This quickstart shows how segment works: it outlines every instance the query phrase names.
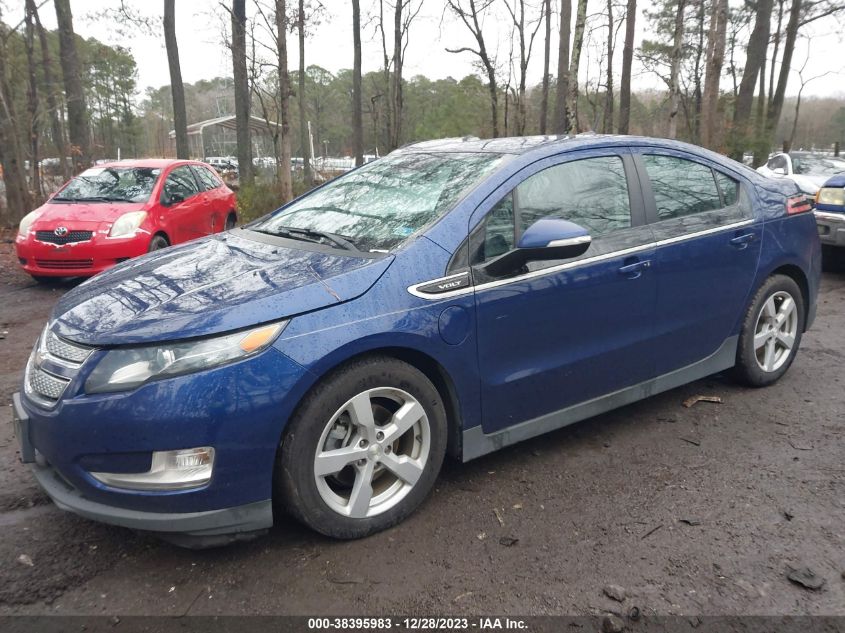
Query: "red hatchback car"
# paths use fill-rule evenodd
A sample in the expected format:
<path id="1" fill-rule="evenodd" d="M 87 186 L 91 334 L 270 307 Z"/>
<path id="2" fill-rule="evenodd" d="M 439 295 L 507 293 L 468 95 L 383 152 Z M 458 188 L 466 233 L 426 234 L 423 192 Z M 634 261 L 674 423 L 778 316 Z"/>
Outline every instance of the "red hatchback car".
<path id="1" fill-rule="evenodd" d="M 15 243 L 18 259 L 24 270 L 38 281 L 46 281 L 56 277 L 91 276 L 127 259 L 155 250 L 232 228 L 236 222 L 236 197 L 209 165 L 194 161 L 149 159 L 116 162 L 91 168 L 72 179 L 43 205 L 23 218 Z"/>

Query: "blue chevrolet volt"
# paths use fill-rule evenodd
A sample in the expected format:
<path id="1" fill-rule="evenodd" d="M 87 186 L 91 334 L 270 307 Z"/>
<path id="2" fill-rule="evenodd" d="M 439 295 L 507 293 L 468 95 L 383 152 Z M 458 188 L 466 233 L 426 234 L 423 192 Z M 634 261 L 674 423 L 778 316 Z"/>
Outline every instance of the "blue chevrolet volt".
<path id="1" fill-rule="evenodd" d="M 58 303 L 31 354 L 13 409 L 22 458 L 57 506 L 92 519 L 160 534 L 188 546 L 214 545 L 265 531 L 286 512 L 326 536 L 359 538 L 398 523 L 415 510 L 431 491 L 446 453 L 464 461 L 723 370 L 752 387 L 771 385 L 787 371 L 815 314 L 820 272 L 820 243 L 810 203 L 793 183 L 770 179 L 712 152 L 676 141 L 590 135 L 571 138 L 450 139 L 413 144 L 328 183 L 249 225 L 125 262 L 69 291 Z"/>

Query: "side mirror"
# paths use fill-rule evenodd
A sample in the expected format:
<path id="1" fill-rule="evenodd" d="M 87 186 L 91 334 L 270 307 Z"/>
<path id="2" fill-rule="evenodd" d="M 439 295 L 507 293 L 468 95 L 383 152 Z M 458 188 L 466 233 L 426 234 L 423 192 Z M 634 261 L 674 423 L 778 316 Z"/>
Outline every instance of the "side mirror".
<path id="1" fill-rule="evenodd" d="M 172 192 L 174 193 L 166 194 L 166 202 L 167 206 L 169 206 L 183 202 L 185 199 L 182 194 L 177 192 Z"/>
<path id="2" fill-rule="evenodd" d="M 786 171 L 785 169 L 781 167 L 777 167 L 772 170 L 775 175 L 782 176 L 786 175 Z"/>
<path id="3" fill-rule="evenodd" d="M 585 254 L 591 243 L 591 238 L 587 229 L 567 220 L 552 218 L 544 218 L 537 221 L 524 231 L 516 248 L 488 262 L 485 267 L 485 271 L 492 276 L 502 276 L 520 268 L 530 261 L 557 260 L 573 258 Z"/>

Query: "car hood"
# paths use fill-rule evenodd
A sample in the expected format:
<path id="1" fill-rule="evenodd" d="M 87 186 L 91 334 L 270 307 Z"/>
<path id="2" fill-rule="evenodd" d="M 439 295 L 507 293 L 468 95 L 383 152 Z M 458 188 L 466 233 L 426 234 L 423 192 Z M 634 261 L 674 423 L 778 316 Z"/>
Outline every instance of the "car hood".
<path id="1" fill-rule="evenodd" d="M 820 176 L 795 174 L 791 177 L 805 193 L 815 194 L 818 190 L 830 176 Z"/>
<path id="2" fill-rule="evenodd" d="M 247 230 L 235 231 L 194 241 L 131 260 L 93 278 L 69 292 L 58 302 L 51 319 L 53 331 L 73 341 L 98 346 L 146 343 L 211 335 L 285 318 L 351 300 L 365 293 L 389 267 L 394 256 L 363 257 L 347 255 L 332 249 L 304 249 L 294 242 L 259 235 Z"/>
<path id="3" fill-rule="evenodd" d="M 107 202 L 99 203 L 52 203 L 48 201 L 36 210 L 39 214 L 32 226 L 32 230 L 51 229 L 61 225 L 66 225 L 70 228 L 83 228 L 94 227 L 105 222 L 112 223 L 125 213 L 146 209 L 145 203 L 111 203 Z"/>
<path id="4" fill-rule="evenodd" d="M 828 187 L 845 187 L 845 173 L 841 173 L 833 176 L 823 183 L 823 186 Z"/>

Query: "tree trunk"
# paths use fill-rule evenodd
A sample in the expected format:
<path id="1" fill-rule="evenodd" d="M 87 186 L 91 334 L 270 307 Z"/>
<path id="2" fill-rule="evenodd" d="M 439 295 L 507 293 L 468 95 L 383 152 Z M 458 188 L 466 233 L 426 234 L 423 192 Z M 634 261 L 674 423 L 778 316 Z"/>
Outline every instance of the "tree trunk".
<path id="1" fill-rule="evenodd" d="M 674 27 L 673 46 L 671 56 L 670 85 L 670 106 L 667 137 L 671 139 L 677 138 L 677 117 L 679 109 L 680 93 L 680 66 L 682 54 L 682 48 L 684 29 L 684 20 L 685 0 L 678 0 L 678 4 L 675 19 Z"/>
<path id="2" fill-rule="evenodd" d="M 22 149 L 18 132 L 20 122 L 17 120 L 6 71 L 7 41 L 0 41 L 0 161 L 6 192 L 6 209 L 0 208 L 0 226 L 11 227 L 17 225 L 21 218 L 31 210 L 32 202 L 27 186 Z"/>
<path id="3" fill-rule="evenodd" d="M 278 71 L 280 134 L 280 157 L 278 165 L 278 171 L 280 187 L 281 202 L 284 203 L 292 199 L 291 158 L 290 110 L 290 78 L 288 70 L 287 47 L 286 37 L 288 26 L 286 7 L 286 0 L 276 0 L 275 5 L 276 33 L 278 53 Z"/>
<path id="4" fill-rule="evenodd" d="M 41 182 L 39 161 L 40 157 L 39 142 L 40 128 L 38 118 L 38 93 L 36 73 L 36 64 L 34 52 L 34 31 L 33 16 L 34 0 L 27 0 L 25 8 L 25 35 L 24 40 L 26 53 L 28 74 L 27 107 L 28 113 L 30 152 L 29 158 L 30 164 L 30 179 L 31 189 L 35 196 L 34 204 L 40 205 L 43 200 L 43 190 Z"/>
<path id="5" fill-rule="evenodd" d="M 82 84 L 80 62 L 77 53 L 72 15 L 69 0 L 55 0 L 54 4 L 56 12 L 59 36 L 60 56 L 66 101 L 68 125 L 74 169 L 76 174 L 89 166 L 91 160 L 90 131 L 85 95 Z"/>
<path id="6" fill-rule="evenodd" d="M 716 149 L 717 141 L 716 131 L 717 127 L 718 103 L 720 79 L 725 54 L 728 5 L 727 0 L 715 0 L 711 14 L 707 48 L 705 82 L 702 106 L 702 121 L 700 137 L 701 144 L 712 149 Z"/>
<path id="7" fill-rule="evenodd" d="M 793 0 L 786 29 L 781 66 L 777 86 L 773 91 L 770 85 L 770 90 L 774 95 L 767 113 L 766 138 L 771 146 L 774 141 L 774 136 L 781 114 L 790 71 L 791 60 L 793 54 L 799 26 L 802 4 L 802 0 Z"/>
<path id="8" fill-rule="evenodd" d="M 313 180 L 311 161 L 310 138 L 307 124 L 305 90 L 305 33 L 304 0 L 299 0 L 298 11 L 299 66 L 298 87 L 299 120 L 301 149 L 303 160 L 303 174 L 305 185 L 311 187 Z"/>
<path id="9" fill-rule="evenodd" d="M 549 96 L 549 87 L 550 77 L 549 73 L 550 67 L 550 48 L 551 26 L 551 0 L 544 0 L 545 33 L 544 50 L 544 67 L 542 83 L 542 97 L 540 113 L 539 129 L 539 133 L 544 136 L 547 132 L 548 104 Z"/>
<path id="10" fill-rule="evenodd" d="M 626 15 L 626 30 L 623 51 L 621 80 L 620 85 L 620 102 L 618 134 L 629 134 L 631 93 L 631 77 L 637 9 L 636 0 L 628 0 Z"/>
<path id="11" fill-rule="evenodd" d="M 697 0 L 697 6 L 696 23 L 697 35 L 698 35 L 693 74 L 693 96 L 694 102 L 692 128 L 692 138 L 694 142 L 699 143 L 701 135 L 702 93 L 702 58 L 705 54 L 705 25 L 707 13 L 705 0 Z"/>
<path id="12" fill-rule="evenodd" d="M 746 61 L 741 80 L 733 114 L 733 121 L 731 157 L 737 160 L 742 160 L 742 155 L 749 145 L 750 129 L 750 117 L 754 94 L 758 81 L 758 76 L 763 70 L 768 44 L 773 0 L 758 0 L 755 23 L 748 42 L 746 54 Z M 760 76 L 761 97 L 758 106 L 759 113 L 765 99 L 765 73 Z"/>
<path id="13" fill-rule="evenodd" d="M 568 96 L 570 53 L 569 47 L 571 32 L 571 0 L 561 0 L 560 35 L 555 110 L 554 116 L 553 129 L 556 134 L 566 134 L 569 129 L 569 121 L 567 112 L 566 101 Z"/>
<path id="14" fill-rule="evenodd" d="M 390 69 L 391 65 L 387 47 L 385 30 L 384 25 L 384 0 L 379 0 L 379 20 L 378 25 L 380 33 L 381 39 L 383 58 L 383 67 L 385 98 L 384 116 L 385 120 L 385 130 L 386 134 L 385 143 L 389 149 L 393 137 L 392 128 L 392 118 L 393 100 L 391 95 L 392 85 Z"/>
<path id="15" fill-rule="evenodd" d="M 767 111 L 771 106 L 774 94 L 775 82 L 775 70 L 777 62 L 782 33 L 782 28 L 785 5 L 785 0 L 778 0 L 778 13 L 776 30 L 773 34 L 773 40 L 774 44 L 770 70 L 769 80 L 768 84 L 769 88 L 768 98 L 766 108 Z"/>
<path id="16" fill-rule="evenodd" d="M 190 151 L 187 130 L 187 120 L 184 89 L 181 73 L 178 48 L 175 29 L 175 0 L 164 0 L 164 12 L 163 21 L 165 42 L 170 76 L 177 158 L 184 159 L 190 158 Z"/>
<path id="17" fill-rule="evenodd" d="M 361 57 L 360 7 L 360 0 L 352 0 L 353 18 L 353 43 L 354 47 L 353 78 L 353 149 L 356 167 L 363 164 L 363 141 L 362 98 Z"/>
<path id="18" fill-rule="evenodd" d="M 578 129 L 578 113 L 577 106 L 579 90 L 578 83 L 579 66 L 586 20 L 587 0 L 578 0 L 575 29 L 572 50 L 572 57 L 570 66 L 569 77 L 568 96 L 566 108 L 567 112 L 566 116 L 569 127 L 566 132 L 569 133 L 573 131 L 577 133 Z"/>
<path id="19" fill-rule="evenodd" d="M 46 87 L 46 101 L 51 124 L 51 133 L 53 144 L 58 155 L 59 166 L 64 180 L 71 179 L 71 169 L 67 159 L 67 151 L 65 143 L 63 119 L 60 115 L 58 100 L 56 94 L 56 87 L 52 73 L 52 57 L 50 51 L 46 32 L 43 27 L 34 0 L 27 0 L 32 6 L 33 16 L 40 43 L 42 63 L 43 82 Z"/>
<path id="20" fill-rule="evenodd" d="M 766 74 L 766 61 L 764 56 L 763 62 L 760 68 L 759 79 L 759 93 L 755 116 L 755 127 L 753 143 L 754 150 L 753 161 L 753 166 L 757 167 L 763 164 L 768 157 L 768 143 L 764 140 L 765 134 L 765 115 L 767 103 L 765 80 Z"/>
<path id="21" fill-rule="evenodd" d="M 607 62 L 605 104 L 604 112 L 603 129 L 604 133 L 608 134 L 612 134 L 613 129 L 614 107 L 613 82 L 613 54 L 614 50 L 613 41 L 613 0 L 607 0 L 608 18 Z"/>
<path id="22" fill-rule="evenodd" d="M 250 93 L 246 57 L 246 0 L 233 0 L 231 17 L 232 27 L 232 48 L 234 91 L 236 126 L 237 154 L 239 169 L 239 181 L 243 184 L 250 184 L 253 179 L 252 150 L 250 124 Z"/>
<path id="23" fill-rule="evenodd" d="M 403 32 L 402 24 L 403 0 L 395 0 L 394 23 L 393 82 L 393 87 L 391 91 L 391 103 L 393 128 L 389 146 L 391 150 L 399 147 L 401 140 L 402 119 L 403 113 L 403 88 L 402 84 L 403 64 L 403 52 L 402 48 Z"/>

